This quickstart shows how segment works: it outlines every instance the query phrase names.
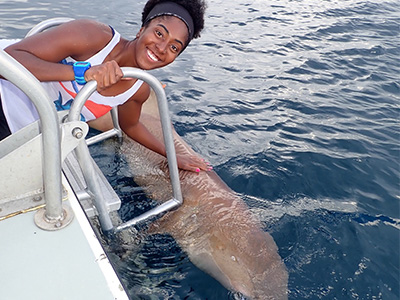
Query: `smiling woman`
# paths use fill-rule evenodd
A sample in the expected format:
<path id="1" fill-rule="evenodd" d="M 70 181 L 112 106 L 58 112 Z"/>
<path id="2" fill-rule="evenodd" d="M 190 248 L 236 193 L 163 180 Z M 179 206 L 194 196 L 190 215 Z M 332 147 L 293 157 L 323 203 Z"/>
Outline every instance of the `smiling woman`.
<path id="1" fill-rule="evenodd" d="M 171 64 L 193 39 L 199 37 L 204 25 L 205 2 L 201 0 L 191 1 L 168 1 L 150 0 L 145 5 L 142 16 L 142 26 L 134 40 L 124 39 L 110 26 L 91 20 L 75 20 L 16 42 L 12 40 L 2 44 L 2 48 L 21 63 L 41 81 L 52 98 L 58 110 L 68 109 L 75 96 L 87 81 L 93 80 L 97 81 L 97 91 L 90 97 L 82 111 L 82 116 L 85 121 L 91 121 L 92 126 L 96 124 L 95 120 L 107 114 L 113 107 L 118 106 L 120 125 L 123 131 L 130 137 L 151 150 L 166 156 L 164 144 L 158 141 L 139 121 L 142 105 L 149 96 L 150 90 L 148 85 L 139 80 L 121 80 L 123 75 L 120 67 L 133 67 L 148 70 L 160 68 Z M 1 79 L 0 84 L 1 103 L 5 118 L 2 118 L 2 137 L 14 133 L 37 119 L 37 113 L 29 99 L 8 81 Z M 208 165 L 198 156 L 177 156 L 178 167 L 189 171 L 208 170 Z"/>

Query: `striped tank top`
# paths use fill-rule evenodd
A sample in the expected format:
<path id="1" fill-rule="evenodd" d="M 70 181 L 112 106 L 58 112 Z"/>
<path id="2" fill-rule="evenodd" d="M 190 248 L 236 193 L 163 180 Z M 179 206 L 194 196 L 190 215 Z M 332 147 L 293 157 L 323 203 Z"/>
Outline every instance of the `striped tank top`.
<path id="1" fill-rule="evenodd" d="M 33 104 L 26 95 L 11 83 L 5 80 L 0 80 L 0 93 L 4 114 L 6 118 L 11 132 L 13 133 L 33 122 L 38 119 L 38 114 Z M 143 81 L 137 80 L 130 89 L 116 96 L 104 96 L 95 91 L 86 102 L 81 113 L 81 119 L 84 121 L 89 121 L 102 116 L 115 107 L 124 103 L 132 97 L 139 89 L 142 85 Z M 74 81 L 69 81 L 65 82 L 41 82 L 54 103 L 57 110 L 65 110 L 70 108 L 73 100 L 82 87 Z M 97 53 L 85 61 L 90 62 L 92 66 L 101 64 L 107 56 L 114 48 L 120 40 L 120 34 L 113 29 L 113 36 L 109 43 Z M 3 49 L 9 45 L 19 40 L 0 40 L 0 47 Z M 63 63 L 72 64 L 76 61 L 69 57 L 63 61 Z"/>

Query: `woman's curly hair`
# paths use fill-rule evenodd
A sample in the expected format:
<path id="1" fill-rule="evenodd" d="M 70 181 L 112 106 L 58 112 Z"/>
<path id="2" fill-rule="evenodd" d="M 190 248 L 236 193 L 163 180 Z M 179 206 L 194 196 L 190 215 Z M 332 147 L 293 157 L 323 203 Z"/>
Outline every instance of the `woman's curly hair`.
<path id="1" fill-rule="evenodd" d="M 174 2 L 184 7 L 188 11 L 191 16 L 193 20 L 194 26 L 193 38 L 197 38 L 200 37 L 200 33 L 204 27 L 204 16 L 205 10 L 207 6 L 204 0 L 149 0 L 145 5 L 142 14 L 142 24 L 144 22 L 147 16 L 156 4 L 164 2 Z M 142 26 L 146 25 L 145 23 Z"/>

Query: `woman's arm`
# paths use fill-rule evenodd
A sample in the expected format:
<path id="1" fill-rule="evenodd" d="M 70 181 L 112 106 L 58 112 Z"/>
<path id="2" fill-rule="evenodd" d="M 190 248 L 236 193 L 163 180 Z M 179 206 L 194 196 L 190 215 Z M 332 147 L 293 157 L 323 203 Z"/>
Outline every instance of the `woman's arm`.
<path id="1" fill-rule="evenodd" d="M 122 130 L 131 138 L 144 146 L 149 149 L 161 155 L 166 156 L 165 146 L 149 132 L 145 126 L 141 124 L 139 120 L 143 103 L 146 101 L 149 95 L 149 87 L 145 84 L 143 84 L 139 91 L 135 94 L 134 99 L 131 99 L 126 102 L 118 107 L 119 124 L 120 124 Z"/>
<path id="2" fill-rule="evenodd" d="M 112 39 L 112 32 L 108 25 L 89 20 L 74 20 L 26 38 L 6 48 L 5 51 L 11 55 L 23 65 L 37 78 L 41 81 L 69 81 L 74 79 L 74 74 L 72 66 L 60 64 L 59 62 L 69 56 L 78 61 L 84 61 L 92 56 L 105 46 Z M 91 68 L 85 74 L 85 78 L 89 80 L 93 79 L 98 81 L 98 89 L 102 89 L 106 86 L 112 85 L 122 77 L 122 73 L 116 62 L 109 62 L 109 63 Z"/>
<path id="3" fill-rule="evenodd" d="M 130 100 L 126 103 L 120 106 L 119 107 L 119 121 L 121 128 L 129 137 L 149 149 L 165 157 L 166 155 L 165 145 L 160 141 L 150 132 L 147 129 L 139 120 L 143 102 L 148 98 L 149 92 L 147 92 L 147 96 L 140 99 L 146 99 L 142 101 L 134 100 Z M 187 155 L 183 156 L 177 155 L 178 168 L 194 172 L 198 172 L 201 170 L 205 171 L 210 170 L 210 167 L 204 160 L 197 156 Z"/>

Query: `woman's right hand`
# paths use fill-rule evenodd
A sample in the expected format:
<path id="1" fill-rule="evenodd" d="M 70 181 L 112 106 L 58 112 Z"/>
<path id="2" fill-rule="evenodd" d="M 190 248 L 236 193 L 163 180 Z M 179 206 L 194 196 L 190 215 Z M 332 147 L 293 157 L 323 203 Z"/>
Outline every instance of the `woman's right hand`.
<path id="1" fill-rule="evenodd" d="M 211 171 L 212 169 L 211 165 L 202 158 L 196 155 L 182 155 L 176 154 L 178 167 L 180 169 L 189 171 L 194 172 L 207 171 Z"/>
<path id="2" fill-rule="evenodd" d="M 84 76 L 86 81 L 95 80 L 97 83 L 97 91 L 100 92 L 110 87 L 119 81 L 120 81 L 123 76 L 123 72 L 117 63 L 113 60 L 99 65 L 94 66 L 90 68 L 85 72 Z"/>

